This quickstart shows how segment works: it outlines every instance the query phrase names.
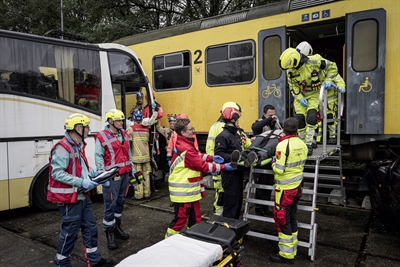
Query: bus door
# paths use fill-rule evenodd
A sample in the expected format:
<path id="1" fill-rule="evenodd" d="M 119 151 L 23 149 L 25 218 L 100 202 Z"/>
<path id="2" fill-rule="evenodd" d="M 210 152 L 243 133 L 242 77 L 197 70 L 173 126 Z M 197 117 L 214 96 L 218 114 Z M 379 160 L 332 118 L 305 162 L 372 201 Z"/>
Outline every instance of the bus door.
<path id="1" fill-rule="evenodd" d="M 351 134 L 384 134 L 384 113 L 385 79 L 385 60 L 386 38 L 386 11 L 382 9 L 371 10 L 346 14 L 346 85 L 347 89 L 346 96 L 346 133 Z M 358 143 L 355 139 L 352 144 Z"/>
<path id="2" fill-rule="evenodd" d="M 279 66 L 279 58 L 282 52 L 286 47 L 287 42 L 286 38 L 286 27 L 280 27 L 261 31 L 258 34 L 258 95 L 259 118 L 261 118 L 263 114 L 263 107 L 269 103 L 275 107 L 277 116 L 283 121 L 289 114 L 287 107 L 290 99 L 286 89 L 286 76 Z"/>

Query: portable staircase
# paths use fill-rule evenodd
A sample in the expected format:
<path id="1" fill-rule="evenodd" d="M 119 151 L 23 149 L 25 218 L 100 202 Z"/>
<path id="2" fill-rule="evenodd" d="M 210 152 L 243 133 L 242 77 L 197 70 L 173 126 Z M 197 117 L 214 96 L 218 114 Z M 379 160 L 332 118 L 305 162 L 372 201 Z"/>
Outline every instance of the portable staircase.
<path id="1" fill-rule="evenodd" d="M 320 113 L 323 120 L 323 138 L 322 147 L 318 148 L 313 151 L 313 155 L 308 157 L 307 162 L 315 162 L 315 164 L 307 164 L 303 173 L 304 181 L 303 195 L 309 196 L 311 201 L 302 201 L 298 206 L 298 211 L 303 211 L 310 212 L 310 221 L 306 223 L 298 222 L 299 229 L 305 229 L 309 231 L 308 241 L 300 241 L 301 237 L 299 234 L 298 246 L 304 247 L 308 248 L 308 254 L 313 262 L 315 259 L 317 232 L 318 226 L 316 222 L 317 200 L 317 196 L 324 197 L 337 198 L 343 206 L 346 202 L 345 189 L 343 185 L 342 170 L 342 163 L 340 141 L 340 131 L 342 111 L 343 111 L 342 96 L 339 96 L 338 106 L 340 108 L 336 119 L 327 119 L 326 107 L 327 99 L 327 93 L 323 86 L 320 91 Z M 243 221 L 254 220 L 275 224 L 273 217 L 267 217 L 250 214 L 250 204 L 259 204 L 274 207 L 274 201 L 268 200 L 261 200 L 255 199 L 253 192 L 252 194 L 253 189 L 263 189 L 274 190 L 274 186 L 258 184 L 254 183 L 254 174 L 273 174 L 272 170 L 251 167 L 243 217 Z M 327 123 L 337 121 L 337 145 L 327 145 Z M 254 229 L 246 234 L 248 235 L 275 241 L 279 241 L 278 236 L 259 232 Z M 339 189 L 339 193 L 335 194 L 320 193 L 319 190 L 323 188 L 334 189 Z M 337 162 L 337 166 L 327 166 L 321 165 L 321 161 L 329 159 Z M 320 174 L 320 170 L 328 173 Z M 323 183 L 318 182 L 323 181 Z"/>

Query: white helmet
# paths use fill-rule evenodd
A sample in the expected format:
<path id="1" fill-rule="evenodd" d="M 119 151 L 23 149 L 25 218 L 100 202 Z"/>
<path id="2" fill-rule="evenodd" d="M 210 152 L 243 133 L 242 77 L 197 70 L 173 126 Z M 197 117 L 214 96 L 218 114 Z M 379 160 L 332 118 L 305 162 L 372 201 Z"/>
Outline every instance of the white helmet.
<path id="1" fill-rule="evenodd" d="M 311 45 L 308 42 L 304 41 L 300 43 L 296 48 L 296 50 L 305 55 L 308 56 L 313 54 L 313 50 Z"/>

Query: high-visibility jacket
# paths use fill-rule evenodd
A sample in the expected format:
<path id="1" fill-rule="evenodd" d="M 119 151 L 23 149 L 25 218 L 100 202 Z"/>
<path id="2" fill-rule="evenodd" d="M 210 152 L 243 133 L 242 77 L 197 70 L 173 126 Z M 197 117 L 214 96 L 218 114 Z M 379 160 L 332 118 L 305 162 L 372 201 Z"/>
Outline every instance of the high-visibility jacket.
<path id="1" fill-rule="evenodd" d="M 283 137 L 279 138 L 279 142 L 277 146 L 275 155 L 276 159 L 276 162 L 272 163 L 272 168 L 275 174 L 274 176 L 276 189 L 281 189 L 285 190 L 297 188 L 301 183 L 303 178 L 303 173 L 304 165 L 306 161 L 307 157 L 308 149 L 305 143 L 299 138 L 295 135 L 288 135 Z"/>
<path id="2" fill-rule="evenodd" d="M 123 141 L 122 144 L 114 134 L 107 130 L 103 130 L 97 133 L 94 138 L 98 140 L 105 149 L 104 154 L 104 163 L 105 171 L 117 166 L 120 167 L 119 172 L 120 175 L 126 173 L 130 173 L 132 170 L 131 158 L 130 160 L 129 155 L 130 142 L 129 144 L 130 136 L 123 128 L 121 133 L 123 137 Z"/>
<path id="3" fill-rule="evenodd" d="M 171 201 L 177 203 L 184 203 L 196 201 L 201 199 L 201 182 L 203 178 L 202 175 L 203 172 L 208 173 L 221 171 L 225 169 L 225 165 L 216 164 L 212 163 L 212 156 L 210 155 L 199 153 L 194 146 L 194 142 L 181 135 L 178 135 L 176 145 L 179 150 L 183 152 L 178 156 L 177 156 L 170 168 L 170 174 L 168 179 L 170 196 Z"/>
<path id="4" fill-rule="evenodd" d="M 149 162 L 150 160 L 149 142 L 150 130 L 148 127 L 141 124 L 134 124 L 127 129 L 127 131 L 131 138 L 132 142 L 132 162 L 137 163 L 142 163 Z"/>
<path id="5" fill-rule="evenodd" d="M 168 143 L 167 152 L 167 157 L 173 158 L 172 157 L 173 155 L 176 151 L 176 142 L 178 134 L 174 131 L 171 134 L 170 139 Z M 193 134 L 194 141 L 194 145 L 196 150 L 199 151 L 199 148 L 197 139 L 196 134 Z M 171 159 L 174 160 L 175 158 Z"/>
<path id="6" fill-rule="evenodd" d="M 303 61 L 301 66 L 297 69 L 291 69 L 287 71 L 288 82 L 290 90 L 295 99 L 299 100 L 304 97 L 308 98 L 312 96 L 318 97 L 320 88 L 323 81 L 328 81 L 336 83 L 339 88 L 344 88 L 344 82 L 338 74 L 338 69 L 336 63 L 335 63 L 323 58 L 319 55 L 312 55 L 314 56 L 309 56 Z"/>
<path id="7" fill-rule="evenodd" d="M 49 176 L 49 182 L 47 196 L 47 200 L 51 202 L 57 203 L 72 204 L 76 203 L 78 199 L 78 194 L 77 192 L 78 188 L 58 181 L 51 176 L 52 172 L 52 168 L 50 163 Z M 66 149 L 70 155 L 69 163 L 66 172 L 76 177 L 81 177 L 82 170 L 82 166 L 80 162 L 80 157 L 82 157 L 88 169 L 89 169 L 89 165 L 84 150 L 86 146 L 85 143 L 82 150 L 77 149 L 75 145 L 70 143 L 66 137 L 63 137 L 59 142 L 54 145 L 51 151 L 50 156 L 56 147 L 56 146 L 60 145 Z M 51 155 L 49 160 L 51 163 Z"/>

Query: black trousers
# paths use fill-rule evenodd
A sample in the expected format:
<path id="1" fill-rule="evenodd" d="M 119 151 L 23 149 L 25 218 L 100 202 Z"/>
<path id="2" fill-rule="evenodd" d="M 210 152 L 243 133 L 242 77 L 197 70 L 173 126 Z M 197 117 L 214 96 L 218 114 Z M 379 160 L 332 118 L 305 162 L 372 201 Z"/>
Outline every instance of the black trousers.
<path id="1" fill-rule="evenodd" d="M 223 217 L 230 218 L 239 219 L 241 213 L 243 198 L 243 180 L 244 176 L 242 171 L 222 171 L 222 185 L 224 190 L 224 194 Z"/>

